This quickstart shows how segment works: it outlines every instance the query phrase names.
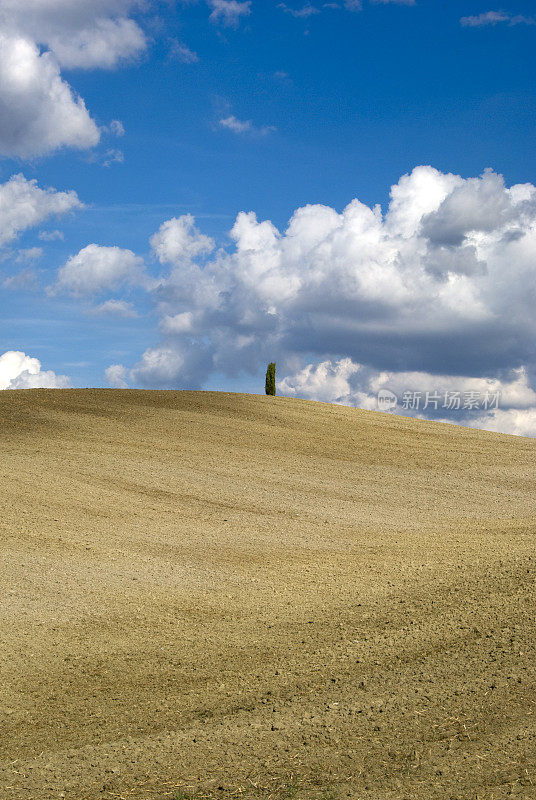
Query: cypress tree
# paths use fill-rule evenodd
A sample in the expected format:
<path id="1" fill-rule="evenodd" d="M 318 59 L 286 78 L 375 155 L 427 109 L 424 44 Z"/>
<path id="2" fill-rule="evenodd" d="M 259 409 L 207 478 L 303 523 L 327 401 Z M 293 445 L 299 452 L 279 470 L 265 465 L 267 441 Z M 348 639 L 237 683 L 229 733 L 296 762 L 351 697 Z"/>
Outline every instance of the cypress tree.
<path id="1" fill-rule="evenodd" d="M 276 396 L 276 366 L 275 362 L 270 362 L 268 366 L 266 373 L 265 389 L 266 395 Z"/>

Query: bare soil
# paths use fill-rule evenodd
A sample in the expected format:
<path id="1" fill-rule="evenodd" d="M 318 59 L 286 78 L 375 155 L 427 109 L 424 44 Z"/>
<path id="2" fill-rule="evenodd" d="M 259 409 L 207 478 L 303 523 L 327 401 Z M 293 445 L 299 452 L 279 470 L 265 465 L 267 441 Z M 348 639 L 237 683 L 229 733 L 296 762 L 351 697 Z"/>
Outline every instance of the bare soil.
<path id="1" fill-rule="evenodd" d="M 269 397 L 196 392 L 151 392 L 110 390 L 0 391 L 0 567 L 1 717 L 0 794 L 1 800 L 218 798 L 303 798 L 307 800 L 495 800 L 536 797 L 536 632 L 535 627 L 536 441 L 323 404 Z"/>

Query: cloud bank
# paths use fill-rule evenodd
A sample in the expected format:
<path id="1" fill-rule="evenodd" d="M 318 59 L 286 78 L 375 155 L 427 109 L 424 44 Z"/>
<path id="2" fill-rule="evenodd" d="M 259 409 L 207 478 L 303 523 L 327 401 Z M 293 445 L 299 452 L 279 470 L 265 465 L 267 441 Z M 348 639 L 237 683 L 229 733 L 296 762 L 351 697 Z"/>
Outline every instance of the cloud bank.
<path id="1" fill-rule="evenodd" d="M 479 177 L 466 179 L 422 165 L 392 186 L 390 204 L 385 212 L 378 206 L 371 208 L 356 199 L 340 212 L 327 206 L 311 205 L 297 209 L 283 233 L 269 221 L 259 221 L 253 212 L 240 212 L 230 233 L 232 248 L 221 250 L 197 228 L 190 214 L 164 223 L 151 241 L 155 258 L 167 269 L 149 290 L 160 321 L 161 342 L 148 349 L 133 367 L 123 368 L 122 379 L 135 385 L 168 387 L 201 386 L 214 371 L 231 377 L 243 374 L 256 375 L 264 362 L 277 359 L 279 373 L 288 376 L 282 387 L 292 393 L 304 386 L 303 370 L 314 379 L 306 395 L 319 399 L 332 396 L 330 372 L 337 365 L 337 382 L 365 372 L 376 387 L 384 386 L 378 376 L 387 374 L 391 383 L 412 377 L 431 389 L 453 379 L 463 388 L 467 380 L 493 380 L 506 387 L 518 381 L 521 368 L 530 399 L 536 372 L 536 319 L 533 312 L 536 301 L 536 188 L 529 183 L 506 187 L 503 177 L 489 170 Z M 336 394 L 355 404 L 369 403 L 370 386 L 355 388 L 352 378 L 349 391 Z M 514 412 L 511 401 L 504 413 Z"/>
<path id="2" fill-rule="evenodd" d="M 422 372 L 379 372 L 346 358 L 337 361 L 325 361 L 318 364 L 310 364 L 279 382 L 279 392 L 285 396 L 301 398 L 352 406 L 370 410 L 386 410 L 377 402 L 381 391 L 386 389 L 398 401 L 389 408 L 393 412 L 417 418 L 425 418 L 518 435 L 536 436 L 536 393 L 531 385 L 525 368 L 515 369 L 507 380 L 438 375 Z"/>

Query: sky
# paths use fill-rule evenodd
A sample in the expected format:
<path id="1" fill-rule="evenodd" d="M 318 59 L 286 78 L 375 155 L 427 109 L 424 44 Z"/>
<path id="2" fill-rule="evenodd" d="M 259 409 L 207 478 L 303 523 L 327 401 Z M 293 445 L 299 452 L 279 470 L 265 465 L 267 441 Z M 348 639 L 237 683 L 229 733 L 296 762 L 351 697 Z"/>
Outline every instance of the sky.
<path id="1" fill-rule="evenodd" d="M 536 14 L 533 2 L 508 0 L 499 6 L 474 0 L 351 0 L 298 2 L 219 0 L 0 0 L 0 389 L 44 387 L 195 388 L 262 393 L 267 361 L 277 361 L 278 393 L 536 437 L 536 182 L 534 49 L 536 44 Z"/>

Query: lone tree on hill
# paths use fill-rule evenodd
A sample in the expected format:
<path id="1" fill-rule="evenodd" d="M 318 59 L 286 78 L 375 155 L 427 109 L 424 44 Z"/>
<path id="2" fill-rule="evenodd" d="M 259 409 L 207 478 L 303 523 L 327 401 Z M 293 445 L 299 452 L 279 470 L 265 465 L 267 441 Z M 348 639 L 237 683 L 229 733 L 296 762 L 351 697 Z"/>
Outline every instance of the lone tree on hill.
<path id="1" fill-rule="evenodd" d="M 274 361 L 268 364 L 266 373 L 265 388 L 266 395 L 276 396 L 276 365 Z"/>

